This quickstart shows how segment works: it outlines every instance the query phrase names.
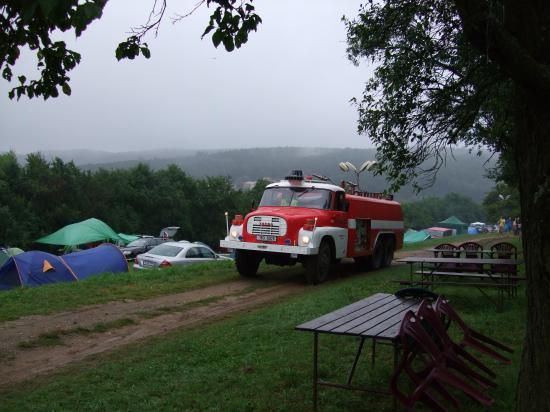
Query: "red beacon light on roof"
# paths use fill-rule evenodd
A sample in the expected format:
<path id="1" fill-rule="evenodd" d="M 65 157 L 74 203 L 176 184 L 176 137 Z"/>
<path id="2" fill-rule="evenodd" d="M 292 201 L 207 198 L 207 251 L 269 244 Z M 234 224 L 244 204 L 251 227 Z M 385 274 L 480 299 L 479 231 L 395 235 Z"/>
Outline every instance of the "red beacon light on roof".
<path id="1" fill-rule="evenodd" d="M 242 225 L 244 221 L 243 216 L 244 215 L 238 214 L 237 214 L 232 221 L 232 225 L 237 226 L 238 226 Z"/>

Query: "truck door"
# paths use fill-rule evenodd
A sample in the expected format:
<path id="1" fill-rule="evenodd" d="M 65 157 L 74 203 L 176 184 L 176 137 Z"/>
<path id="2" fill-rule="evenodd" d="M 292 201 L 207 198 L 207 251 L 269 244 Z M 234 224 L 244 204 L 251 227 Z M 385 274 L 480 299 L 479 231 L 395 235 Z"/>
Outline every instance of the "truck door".
<path id="1" fill-rule="evenodd" d="M 334 196 L 334 200 L 331 222 L 334 226 L 347 228 L 347 213 L 345 210 L 345 203 L 344 192 L 335 192 Z"/>

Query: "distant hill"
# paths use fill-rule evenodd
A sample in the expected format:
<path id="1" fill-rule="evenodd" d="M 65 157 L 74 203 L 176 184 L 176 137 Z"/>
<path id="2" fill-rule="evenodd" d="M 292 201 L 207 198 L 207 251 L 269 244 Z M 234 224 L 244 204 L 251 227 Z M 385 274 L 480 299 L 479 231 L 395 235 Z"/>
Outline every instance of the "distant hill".
<path id="1" fill-rule="evenodd" d="M 344 180 L 354 181 L 354 175 L 340 171 L 338 162 L 349 161 L 358 166 L 364 161 L 375 158 L 375 149 L 365 149 L 345 148 L 341 149 L 288 147 L 260 148 L 226 150 L 220 151 L 164 150 L 141 152 L 113 153 L 96 151 L 56 152 L 42 153 L 47 158 L 57 156 L 66 161 L 73 160 L 81 169 L 94 170 L 101 168 L 128 168 L 144 162 L 154 169 L 161 169 L 170 164 L 176 164 L 192 177 L 218 176 L 230 176 L 237 185 L 245 181 L 251 181 L 267 177 L 280 180 L 292 169 L 302 169 L 306 175 L 314 173 L 330 177 L 335 183 Z M 433 186 L 421 192 L 417 198 L 410 186 L 404 188 L 395 195 L 399 201 L 411 201 L 430 196 L 443 196 L 448 193 L 459 193 L 472 198 L 475 202 L 481 202 L 486 192 L 495 184 L 486 177 L 487 169 L 493 167 L 496 159 L 487 160 L 489 155 L 479 157 L 470 153 L 465 149 L 456 149 L 453 158 L 449 157 L 445 168 L 441 169 Z M 370 191 L 381 191 L 386 187 L 385 180 L 381 177 L 374 177 L 366 172 L 361 175 L 361 187 Z"/>
<path id="2" fill-rule="evenodd" d="M 77 165 L 82 165 L 105 164 L 129 161 L 142 161 L 146 162 L 152 159 L 160 159 L 191 156 L 197 153 L 197 150 L 177 149 L 159 149 L 148 151 L 109 152 L 107 151 L 84 149 L 76 150 L 52 150 L 40 151 L 43 157 L 48 160 L 58 157 L 67 162 L 72 160 Z M 18 154 L 18 159 L 21 163 L 25 162 L 26 155 Z"/>

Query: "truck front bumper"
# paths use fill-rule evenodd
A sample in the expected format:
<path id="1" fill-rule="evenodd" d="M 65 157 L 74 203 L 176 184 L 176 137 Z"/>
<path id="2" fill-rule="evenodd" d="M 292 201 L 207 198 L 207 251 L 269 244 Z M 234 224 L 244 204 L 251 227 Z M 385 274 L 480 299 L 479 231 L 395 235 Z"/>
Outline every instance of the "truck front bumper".
<path id="1" fill-rule="evenodd" d="M 273 244 L 258 243 L 248 242 L 234 241 L 220 240 L 220 247 L 230 249 L 238 249 L 251 250 L 261 252 L 266 252 L 285 253 L 293 255 L 317 255 L 319 250 L 317 247 L 297 246 L 292 246 Z"/>

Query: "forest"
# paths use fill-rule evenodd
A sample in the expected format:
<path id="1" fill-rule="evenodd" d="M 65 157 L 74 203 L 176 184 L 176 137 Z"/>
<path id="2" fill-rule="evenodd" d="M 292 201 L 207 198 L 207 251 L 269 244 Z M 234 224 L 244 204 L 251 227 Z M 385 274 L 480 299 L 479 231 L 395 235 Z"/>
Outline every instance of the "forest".
<path id="1" fill-rule="evenodd" d="M 65 162 L 59 159 L 47 161 L 39 154 L 29 154 L 24 165 L 19 164 L 14 153 L 10 152 L 0 156 L 0 243 L 25 248 L 37 248 L 33 241 L 60 228 L 65 225 L 93 217 L 103 220 L 116 231 L 125 233 L 158 235 L 161 228 L 168 226 L 181 226 L 176 238 L 204 242 L 216 248 L 219 240 L 226 232 L 225 211 L 229 212 L 230 220 L 235 213 L 247 213 L 250 209 L 252 200 L 260 198 L 264 184 L 258 184 L 256 189 L 245 192 L 234 189 L 231 180 L 226 177 L 191 178 L 177 166 L 170 165 L 163 169 L 154 171 L 143 163 L 128 169 L 84 171 L 75 166 L 74 162 Z"/>
<path id="2" fill-rule="evenodd" d="M 17 156 L 11 151 L 0 156 L 0 243 L 30 249 L 44 246 L 33 244 L 34 240 L 66 225 L 92 217 L 103 220 L 116 231 L 125 233 L 157 235 L 161 228 L 168 226 L 181 226 L 176 238 L 204 242 L 216 248 L 226 229 L 225 212 L 232 218 L 234 214 L 245 214 L 250 211 L 253 201 L 257 203 L 267 182 L 260 180 L 252 191 L 237 190 L 229 176 L 193 178 L 174 163 L 158 170 L 142 163 L 123 169 L 98 168 L 92 171 L 79 168 L 72 161 L 66 162 L 58 158 L 47 160 L 38 153 L 27 155 L 25 162 L 18 162 Z M 404 202 L 405 227 L 419 229 L 431 226 L 453 214 L 467 223 L 488 218 L 490 224 L 499 213 L 499 203 L 493 199 L 506 190 L 501 186 L 487 194 L 483 207 L 465 195 L 450 193 L 442 197 L 429 197 L 421 200 Z M 507 196 L 506 203 L 513 214 L 517 196 Z"/>

